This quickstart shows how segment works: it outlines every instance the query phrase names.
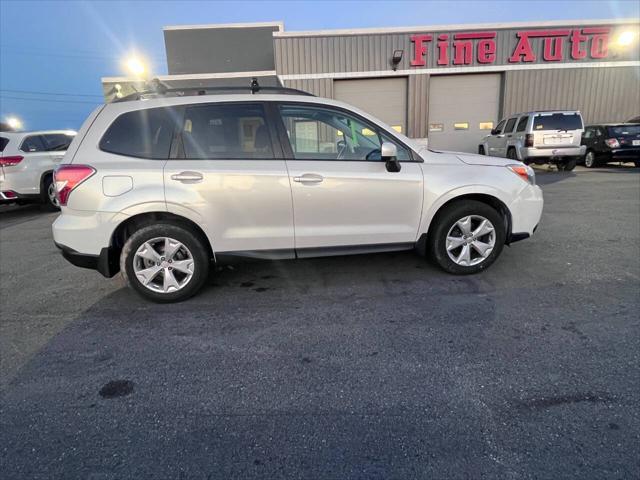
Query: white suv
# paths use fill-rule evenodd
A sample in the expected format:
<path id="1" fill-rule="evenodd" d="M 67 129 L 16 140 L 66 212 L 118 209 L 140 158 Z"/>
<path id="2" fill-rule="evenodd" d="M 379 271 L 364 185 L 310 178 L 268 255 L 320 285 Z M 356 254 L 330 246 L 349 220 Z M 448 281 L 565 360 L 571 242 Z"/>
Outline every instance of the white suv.
<path id="1" fill-rule="evenodd" d="M 17 203 L 40 202 L 50 209 L 58 209 L 58 204 L 53 183 L 53 170 L 62 161 L 64 154 L 76 133 L 72 131 L 43 131 L 39 132 L 0 132 L 0 203 Z"/>
<path id="2" fill-rule="evenodd" d="M 62 212 L 53 225 L 54 240 L 67 260 L 78 266 L 95 268 L 108 278 L 120 271 L 131 287 L 148 299 L 161 302 L 182 300 L 196 293 L 207 277 L 211 261 L 220 263 L 234 257 L 281 259 L 411 249 L 429 253 L 444 270 L 456 274 L 475 273 L 490 266 L 506 244 L 528 237 L 537 229 L 544 202 L 532 170 L 520 162 L 470 154 L 438 153 L 426 149 L 366 113 L 339 102 L 283 90 L 279 93 L 198 95 L 164 93 L 133 101 L 122 101 L 97 108 L 86 121 L 54 175 Z"/>

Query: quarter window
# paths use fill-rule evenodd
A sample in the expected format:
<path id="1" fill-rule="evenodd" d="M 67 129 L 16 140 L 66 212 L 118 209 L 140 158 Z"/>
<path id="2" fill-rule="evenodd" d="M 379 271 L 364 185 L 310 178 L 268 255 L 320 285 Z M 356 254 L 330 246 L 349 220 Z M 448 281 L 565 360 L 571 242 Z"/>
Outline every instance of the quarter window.
<path id="1" fill-rule="evenodd" d="M 29 136 L 24 139 L 20 148 L 24 152 L 28 152 L 28 153 L 45 151 L 45 147 L 39 135 L 35 135 L 33 136 Z"/>
<path id="2" fill-rule="evenodd" d="M 105 133 L 100 142 L 100 149 L 107 152 L 134 157 L 154 159 L 167 159 L 168 157 L 178 112 L 169 108 L 153 108 L 128 112 L 118 116 Z"/>
<path id="3" fill-rule="evenodd" d="M 517 120 L 517 118 L 512 118 L 507 121 L 503 134 L 504 133 L 510 133 L 512 132 L 514 127 Z"/>
<path id="4" fill-rule="evenodd" d="M 45 147 L 46 151 L 66 151 L 74 137 L 73 135 L 63 134 L 46 134 L 41 136 Z"/>
<path id="5" fill-rule="evenodd" d="M 262 105 L 252 104 L 220 104 L 191 107 L 186 109 L 181 135 L 184 149 L 185 158 L 192 159 L 273 159 L 274 155 L 270 135 Z"/>
<path id="6" fill-rule="evenodd" d="M 0 152 L 3 152 L 9 141 L 9 139 L 4 137 L 0 137 Z"/>
<path id="7" fill-rule="evenodd" d="M 409 151 L 392 139 L 389 135 L 380 133 L 378 128 L 340 110 L 336 110 L 324 107 L 289 105 L 279 107 L 295 159 L 381 161 L 381 142 L 389 142 L 395 144 L 398 152 L 397 158 L 402 161 L 411 160 Z"/>
<path id="8" fill-rule="evenodd" d="M 517 125 L 516 132 L 522 132 L 526 130 L 526 128 L 528 121 L 529 117 L 527 116 L 523 116 L 519 121 Z"/>

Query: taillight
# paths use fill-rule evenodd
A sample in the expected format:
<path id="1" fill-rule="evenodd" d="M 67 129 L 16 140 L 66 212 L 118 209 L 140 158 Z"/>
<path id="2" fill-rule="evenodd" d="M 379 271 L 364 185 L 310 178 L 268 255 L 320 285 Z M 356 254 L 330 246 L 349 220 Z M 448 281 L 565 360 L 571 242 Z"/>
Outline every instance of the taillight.
<path id="1" fill-rule="evenodd" d="M 532 185 L 535 185 L 535 174 L 534 170 L 530 167 L 522 164 L 510 164 L 512 165 L 507 165 L 507 169 L 508 168 L 522 179 Z"/>
<path id="2" fill-rule="evenodd" d="M 54 172 L 54 180 L 56 187 L 56 195 L 61 205 L 64 206 L 67 204 L 70 193 L 79 185 L 93 175 L 96 171 L 93 167 L 86 165 L 78 165 L 71 164 L 67 165 L 60 165 Z"/>
<path id="3" fill-rule="evenodd" d="M 611 138 L 605 140 L 606 145 L 611 148 L 618 148 L 621 146 L 616 138 Z"/>
<path id="4" fill-rule="evenodd" d="M 0 157 L 0 166 L 14 166 L 18 164 L 22 161 L 24 157 L 22 156 L 9 156 L 5 157 Z"/>
<path id="5" fill-rule="evenodd" d="M 526 134 L 525 139 L 525 147 L 533 147 L 534 145 L 534 134 Z"/>

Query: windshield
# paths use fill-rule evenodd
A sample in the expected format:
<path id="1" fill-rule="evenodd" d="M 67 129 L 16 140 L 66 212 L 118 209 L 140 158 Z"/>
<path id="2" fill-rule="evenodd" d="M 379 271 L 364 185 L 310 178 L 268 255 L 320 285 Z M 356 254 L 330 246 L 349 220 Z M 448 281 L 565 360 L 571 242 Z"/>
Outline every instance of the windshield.
<path id="1" fill-rule="evenodd" d="M 581 116 L 576 113 L 565 114 L 563 113 L 555 113 L 551 114 L 539 114 L 534 117 L 533 131 L 548 130 L 574 130 L 583 128 Z"/>
<path id="2" fill-rule="evenodd" d="M 629 136 L 635 136 L 640 135 L 640 125 L 622 125 L 618 126 L 608 127 L 609 135 L 614 137 Z"/>

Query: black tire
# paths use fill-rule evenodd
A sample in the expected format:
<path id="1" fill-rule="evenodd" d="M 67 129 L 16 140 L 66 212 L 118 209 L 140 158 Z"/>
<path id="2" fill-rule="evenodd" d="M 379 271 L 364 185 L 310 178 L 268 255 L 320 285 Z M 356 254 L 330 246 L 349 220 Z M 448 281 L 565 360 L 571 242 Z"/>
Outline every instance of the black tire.
<path id="1" fill-rule="evenodd" d="M 207 279 L 209 271 L 210 261 L 208 248 L 198 236 L 188 228 L 171 224 L 157 224 L 140 228 L 128 238 L 122 250 L 120 258 L 120 270 L 124 279 L 130 287 L 143 297 L 154 302 L 161 303 L 179 302 L 189 298 L 198 292 Z M 189 251 L 193 259 L 193 277 L 179 290 L 167 293 L 155 292 L 144 286 L 134 273 L 134 265 L 135 253 L 142 244 L 157 237 L 168 237 L 182 243 Z"/>
<path id="2" fill-rule="evenodd" d="M 600 166 L 599 165 L 594 152 L 590 150 L 585 155 L 584 160 L 584 164 L 586 168 L 594 168 L 598 166 Z"/>
<path id="3" fill-rule="evenodd" d="M 517 154 L 515 148 L 512 147 L 507 150 L 507 158 L 513 160 L 518 160 L 517 158 Z"/>
<path id="4" fill-rule="evenodd" d="M 486 155 L 485 149 L 483 145 L 479 146 L 478 151 L 479 155 Z"/>
<path id="5" fill-rule="evenodd" d="M 428 244 L 428 251 L 432 259 L 444 270 L 450 273 L 459 275 L 476 273 L 486 269 L 493 263 L 500 254 L 504 245 L 506 235 L 504 221 L 500 213 L 487 204 L 473 200 L 460 200 L 446 206 L 437 214 L 430 229 Z M 490 254 L 482 261 L 476 265 L 466 266 L 457 264 L 450 258 L 446 248 L 447 236 L 451 228 L 461 219 L 470 215 L 478 215 L 487 219 L 494 225 L 495 239 L 495 245 Z"/>
<path id="6" fill-rule="evenodd" d="M 51 189 L 55 189 L 55 185 L 53 183 L 53 174 L 47 174 L 42 183 L 41 194 L 40 192 L 42 209 L 46 211 L 59 211 L 60 208 L 55 199 L 50 196 Z"/>
<path id="7" fill-rule="evenodd" d="M 564 171 L 568 172 L 573 170 L 576 167 L 577 161 L 576 159 L 570 159 L 563 163 L 558 163 L 558 170 Z"/>

